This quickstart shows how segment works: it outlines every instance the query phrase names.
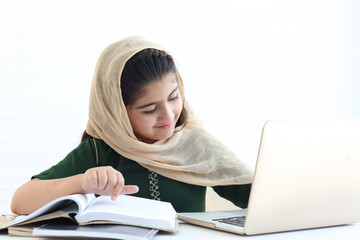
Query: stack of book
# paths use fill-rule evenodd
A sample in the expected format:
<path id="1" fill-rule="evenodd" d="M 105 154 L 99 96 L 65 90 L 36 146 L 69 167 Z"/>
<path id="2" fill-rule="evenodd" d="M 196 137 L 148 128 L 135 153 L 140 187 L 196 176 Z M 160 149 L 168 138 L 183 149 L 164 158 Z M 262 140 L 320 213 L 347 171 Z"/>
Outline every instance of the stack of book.
<path id="1" fill-rule="evenodd" d="M 101 238 L 124 239 L 152 239 L 159 230 L 174 232 L 178 232 L 178 223 L 177 214 L 173 207 L 170 203 L 166 202 L 125 195 L 121 195 L 113 202 L 109 196 L 101 196 L 96 198 L 94 194 L 75 194 L 56 199 L 30 214 L 25 216 L 7 215 L 0 216 L 0 229 L 7 229 L 9 234 L 13 236 L 31 236 L 54 237 L 88 237 Z"/>

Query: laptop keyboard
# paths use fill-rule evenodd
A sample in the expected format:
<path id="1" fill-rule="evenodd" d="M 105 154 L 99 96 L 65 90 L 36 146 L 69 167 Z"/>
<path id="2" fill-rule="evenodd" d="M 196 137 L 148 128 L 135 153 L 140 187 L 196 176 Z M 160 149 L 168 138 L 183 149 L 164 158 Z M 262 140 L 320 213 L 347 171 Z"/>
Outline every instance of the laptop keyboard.
<path id="1" fill-rule="evenodd" d="M 245 227 L 244 226 L 246 216 L 233 216 L 235 217 L 231 217 L 223 218 L 213 219 L 213 221 L 217 221 L 223 223 L 229 224 L 241 227 Z"/>

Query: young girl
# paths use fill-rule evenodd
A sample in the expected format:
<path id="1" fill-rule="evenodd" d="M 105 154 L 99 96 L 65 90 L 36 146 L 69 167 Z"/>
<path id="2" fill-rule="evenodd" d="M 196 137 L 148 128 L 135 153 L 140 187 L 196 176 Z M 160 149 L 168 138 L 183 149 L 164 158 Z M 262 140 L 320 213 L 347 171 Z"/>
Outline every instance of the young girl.
<path id="1" fill-rule="evenodd" d="M 13 197 L 11 208 L 15 214 L 28 214 L 54 199 L 66 195 L 78 193 L 92 193 L 111 196 L 114 201 L 119 194 L 133 194 L 137 196 L 170 202 L 178 212 L 205 211 L 205 200 L 206 186 L 211 186 L 221 196 L 244 208 L 247 204 L 252 180 L 252 173 L 249 167 L 241 161 L 220 142 L 206 131 L 193 115 L 185 98 L 183 84 L 172 57 L 165 49 L 140 37 L 130 37 L 109 45 L 99 58 L 95 71 L 90 96 L 89 119 L 80 145 L 57 164 L 35 176 L 16 191 Z"/>

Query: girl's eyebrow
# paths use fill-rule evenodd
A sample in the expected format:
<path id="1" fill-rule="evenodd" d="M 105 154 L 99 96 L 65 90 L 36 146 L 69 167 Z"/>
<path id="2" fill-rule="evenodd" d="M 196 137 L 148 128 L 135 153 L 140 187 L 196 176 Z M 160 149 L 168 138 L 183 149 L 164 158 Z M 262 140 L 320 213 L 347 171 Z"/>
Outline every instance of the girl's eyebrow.
<path id="1" fill-rule="evenodd" d="M 150 106 L 153 105 L 160 103 L 161 102 L 152 102 L 138 107 L 135 109 L 142 109 Z M 178 89 L 178 85 L 169 95 L 168 97 L 169 97 Z"/>

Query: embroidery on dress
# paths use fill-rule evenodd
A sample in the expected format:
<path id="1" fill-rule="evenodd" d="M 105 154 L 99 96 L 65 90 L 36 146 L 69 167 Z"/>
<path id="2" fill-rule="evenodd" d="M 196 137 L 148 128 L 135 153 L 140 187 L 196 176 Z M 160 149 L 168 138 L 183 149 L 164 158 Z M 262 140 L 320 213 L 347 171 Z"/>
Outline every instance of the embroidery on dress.
<path id="1" fill-rule="evenodd" d="M 160 197 L 160 193 L 158 185 L 158 181 L 157 177 L 158 177 L 157 173 L 153 172 L 154 171 L 149 170 L 149 176 L 148 174 L 149 182 L 149 188 L 151 197 L 155 200 L 161 200 Z"/>

